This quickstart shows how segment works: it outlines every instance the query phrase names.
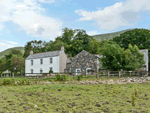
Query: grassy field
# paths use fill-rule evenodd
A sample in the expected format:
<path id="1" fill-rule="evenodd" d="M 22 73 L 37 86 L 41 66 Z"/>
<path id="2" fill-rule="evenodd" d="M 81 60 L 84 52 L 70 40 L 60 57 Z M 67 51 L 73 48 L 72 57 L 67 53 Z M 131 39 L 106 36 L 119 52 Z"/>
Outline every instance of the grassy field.
<path id="1" fill-rule="evenodd" d="M 108 113 L 148 113 L 150 110 L 150 84 L 148 83 L 125 84 L 112 84 L 108 85 L 104 84 L 92 85 L 88 85 L 64 84 L 64 82 L 48 84 L 39 84 L 41 81 L 35 84 L 35 80 L 31 80 L 29 85 L 21 84 L 14 85 L 1 85 L 0 88 L 0 113 L 8 113 L 6 112 L 14 113 L 12 112 L 21 113 L 103 113 L 101 112 Z M 4 82 L 8 84 L 8 80 Z M 17 81 L 20 79 L 16 79 Z"/>

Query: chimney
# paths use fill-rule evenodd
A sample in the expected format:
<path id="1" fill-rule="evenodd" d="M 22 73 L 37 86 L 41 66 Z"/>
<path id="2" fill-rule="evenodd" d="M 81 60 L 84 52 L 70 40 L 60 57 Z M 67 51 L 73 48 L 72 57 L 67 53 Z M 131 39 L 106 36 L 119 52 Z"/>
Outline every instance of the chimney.
<path id="1" fill-rule="evenodd" d="M 64 51 L 64 46 L 61 46 L 61 51 Z"/>
<path id="2" fill-rule="evenodd" d="M 31 49 L 30 54 L 33 54 L 33 50 L 32 51 Z"/>

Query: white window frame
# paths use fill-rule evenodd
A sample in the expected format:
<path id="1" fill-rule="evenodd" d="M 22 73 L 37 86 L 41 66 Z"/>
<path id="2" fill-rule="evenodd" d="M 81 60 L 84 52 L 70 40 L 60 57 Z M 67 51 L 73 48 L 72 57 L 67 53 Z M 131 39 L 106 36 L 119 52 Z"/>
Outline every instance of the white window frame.
<path id="1" fill-rule="evenodd" d="M 86 75 L 87 74 L 91 74 L 91 72 L 87 73 L 89 72 L 87 70 L 91 70 L 91 68 L 86 68 Z"/>
<path id="2" fill-rule="evenodd" d="M 53 62 L 53 58 L 50 58 L 50 64 L 54 63 Z"/>
<path id="3" fill-rule="evenodd" d="M 82 69 L 78 68 L 76 70 L 76 75 L 81 75 L 81 70 Z M 78 70 L 80 70 L 80 73 L 77 73 Z"/>
<path id="4" fill-rule="evenodd" d="M 42 66 L 43 62 L 43 59 L 40 59 L 40 63 Z"/>

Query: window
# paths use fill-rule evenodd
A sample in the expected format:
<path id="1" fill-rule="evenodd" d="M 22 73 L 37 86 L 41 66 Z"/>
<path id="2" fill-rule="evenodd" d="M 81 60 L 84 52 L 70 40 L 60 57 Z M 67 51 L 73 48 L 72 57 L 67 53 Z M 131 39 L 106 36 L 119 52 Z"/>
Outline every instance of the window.
<path id="1" fill-rule="evenodd" d="M 80 75 L 81 73 L 81 69 L 76 69 L 76 75 Z"/>
<path id="2" fill-rule="evenodd" d="M 40 73 L 43 73 L 43 71 L 44 70 L 40 69 Z"/>
<path id="3" fill-rule="evenodd" d="M 50 58 L 50 62 L 51 64 L 53 59 L 51 58 Z"/>
<path id="4" fill-rule="evenodd" d="M 33 65 L 33 60 L 31 60 L 31 65 Z"/>
<path id="5" fill-rule="evenodd" d="M 33 74 L 33 69 L 31 69 L 31 73 Z"/>
<path id="6" fill-rule="evenodd" d="M 86 68 L 86 74 L 91 74 L 91 68 Z"/>
<path id="7" fill-rule="evenodd" d="M 40 64 L 43 64 L 43 59 L 40 59 Z"/>
<path id="8" fill-rule="evenodd" d="M 51 66 L 50 69 L 51 70 L 53 71 L 53 68 Z"/>

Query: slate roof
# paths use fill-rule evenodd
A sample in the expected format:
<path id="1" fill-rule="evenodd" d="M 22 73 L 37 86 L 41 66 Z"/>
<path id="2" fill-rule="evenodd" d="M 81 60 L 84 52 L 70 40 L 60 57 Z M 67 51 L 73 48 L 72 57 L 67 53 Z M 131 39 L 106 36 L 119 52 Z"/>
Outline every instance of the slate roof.
<path id="1" fill-rule="evenodd" d="M 32 59 L 43 58 L 50 57 L 59 56 L 59 55 L 61 51 L 62 50 L 57 50 L 59 51 L 53 51 L 40 53 L 35 54 L 31 54 L 25 59 L 27 60 Z"/>

